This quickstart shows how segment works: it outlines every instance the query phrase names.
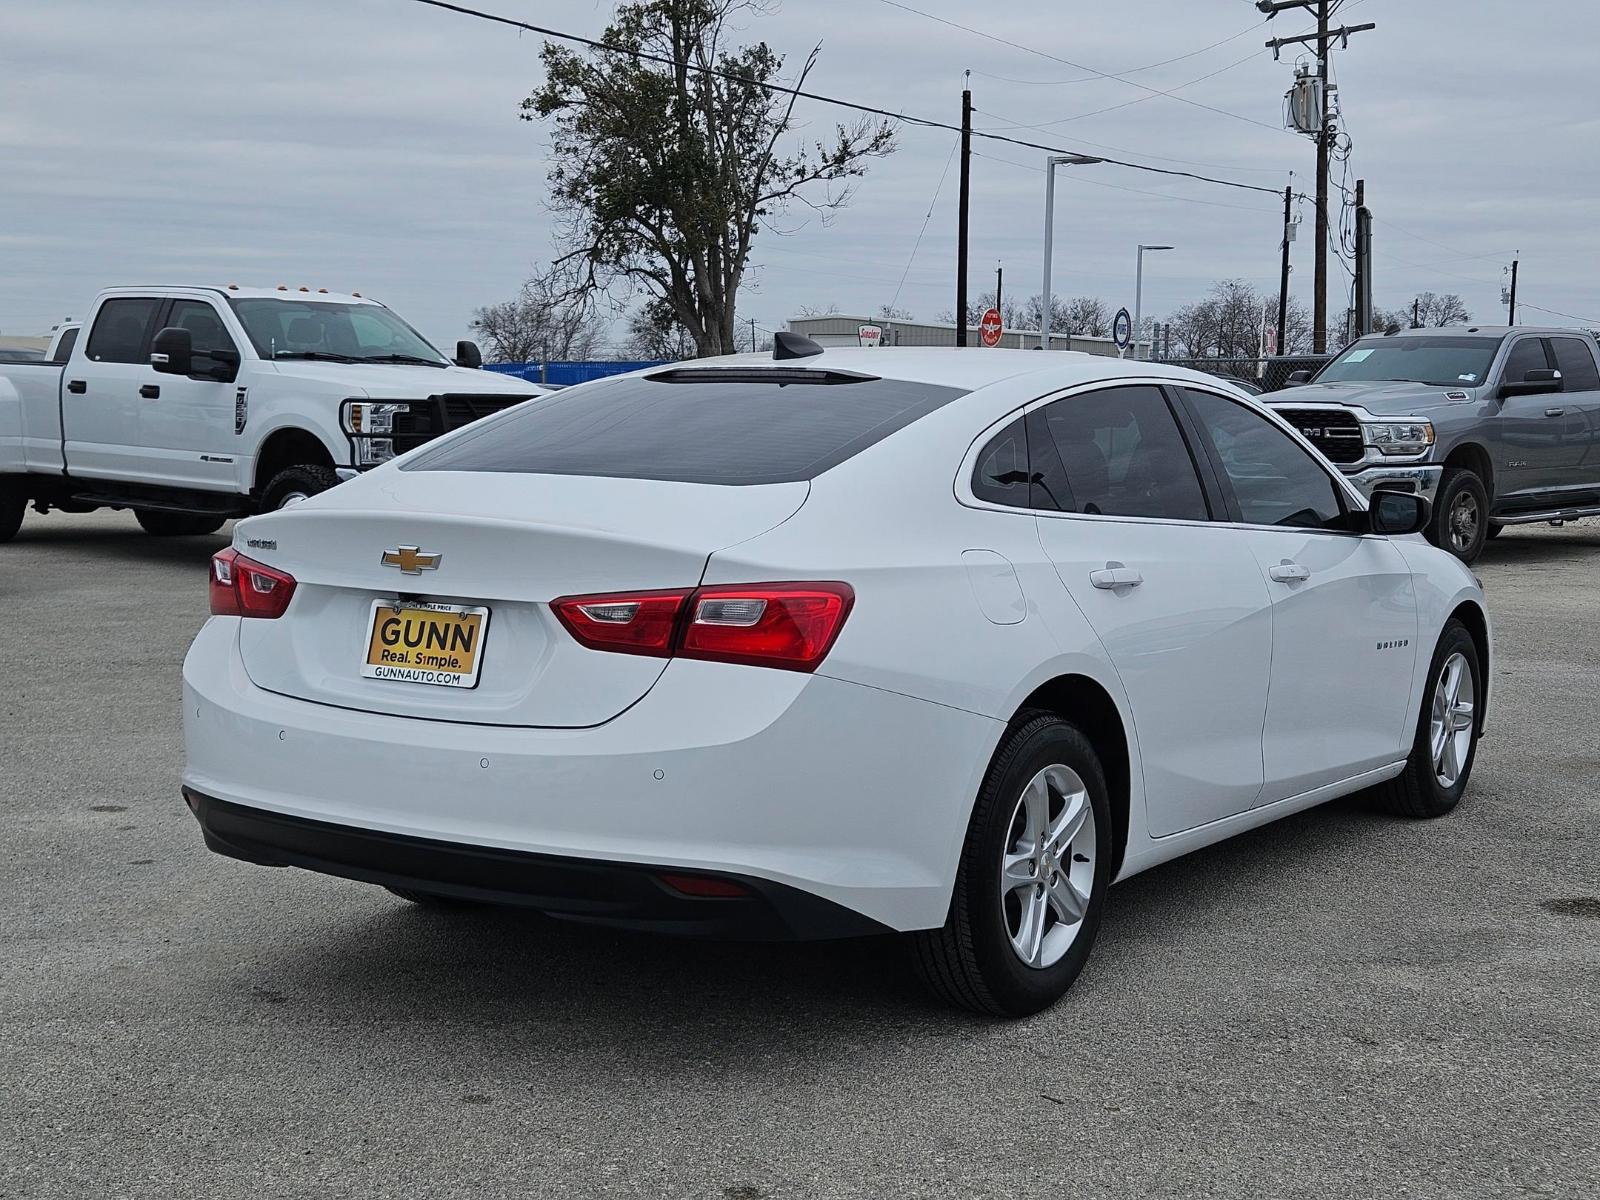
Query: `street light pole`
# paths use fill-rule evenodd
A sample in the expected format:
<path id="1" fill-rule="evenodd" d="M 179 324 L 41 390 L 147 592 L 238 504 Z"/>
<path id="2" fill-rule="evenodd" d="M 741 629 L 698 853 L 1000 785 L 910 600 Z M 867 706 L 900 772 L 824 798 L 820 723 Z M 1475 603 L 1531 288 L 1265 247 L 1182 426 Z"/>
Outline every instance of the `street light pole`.
<path id="1" fill-rule="evenodd" d="M 1136 290 L 1133 335 L 1133 346 L 1136 360 L 1138 356 L 1139 339 L 1142 331 L 1142 284 L 1143 258 L 1146 251 L 1162 251 L 1175 249 L 1169 245 L 1151 245 L 1139 244 L 1138 249 L 1136 275 Z"/>
<path id="2" fill-rule="evenodd" d="M 1051 275 L 1052 271 L 1054 196 L 1054 170 L 1057 165 L 1085 165 L 1103 162 L 1100 158 L 1073 154 L 1048 157 L 1046 161 L 1046 178 L 1043 268 L 1040 326 L 1040 347 L 1049 350 L 1052 307 Z"/>

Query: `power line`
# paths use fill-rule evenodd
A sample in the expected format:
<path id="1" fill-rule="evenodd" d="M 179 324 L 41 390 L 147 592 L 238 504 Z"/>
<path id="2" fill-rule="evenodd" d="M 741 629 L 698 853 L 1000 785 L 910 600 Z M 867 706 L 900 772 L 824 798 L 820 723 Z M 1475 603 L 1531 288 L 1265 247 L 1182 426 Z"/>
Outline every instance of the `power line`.
<path id="1" fill-rule="evenodd" d="M 646 51 L 612 46 L 595 39 L 560 31 L 443 0 L 412 0 L 416 3 L 561 40 L 571 41 L 600 51 L 674 67 L 680 66 L 670 58 Z M 761 83 L 760 87 L 766 90 L 883 117 L 921 127 L 959 133 L 961 127 L 946 122 L 889 110 L 776 83 Z M 1189 178 L 1218 185 L 1277 196 L 1276 189 L 1119 159 L 1098 156 L 1107 164 L 1164 175 Z M 974 129 L 972 136 L 1056 154 L 1076 154 L 1072 149 Z M 725 79 L 748 86 L 753 82 L 749 76 L 712 67 L 684 64 L 687 71 Z"/>
<path id="2" fill-rule="evenodd" d="M 1536 311 L 1569 319 L 1592 325 L 1600 325 L 1600 317 L 1585 317 L 1546 308 L 1530 304 L 1519 299 L 1517 307 L 1534 309 Z"/>
<path id="3" fill-rule="evenodd" d="M 1087 73 L 1096 78 L 1121 82 L 1155 95 L 1162 95 L 1199 108 L 1280 133 L 1288 133 L 1280 126 L 1274 126 L 1240 114 L 1208 105 L 1110 73 L 1027 46 L 907 5 L 896 0 L 879 0 L 884 4 L 987 40 L 1048 59 Z"/>
<path id="4" fill-rule="evenodd" d="M 1190 52 L 1143 66 L 1128 69 L 1114 74 L 1117 79 L 1133 74 L 1140 73 L 1198 56 L 1221 46 L 1238 40 L 1259 30 L 1267 22 L 1263 20 L 1237 33 Z M 987 78 L 1024 86 L 1054 86 L 1092 81 L 1104 77 L 1096 74 L 1088 74 L 1075 79 L 1061 80 L 1025 80 L 983 72 L 975 69 L 972 74 Z"/>
<path id="5" fill-rule="evenodd" d="M 905 267 L 888 307 L 894 308 L 914 262 L 951 164 L 960 145 L 959 140 L 953 144 L 937 183 L 929 206 L 912 248 Z"/>
<path id="6" fill-rule="evenodd" d="M 1090 178 L 1080 173 L 1074 173 L 1069 177 L 1073 182 L 1162 199 L 1259 214 L 1276 215 L 1275 210 L 1243 205 L 1236 205 L 1144 189 L 1135 188 Z M 973 156 L 1036 172 L 1044 169 L 1036 165 L 1023 163 L 996 155 L 974 151 Z"/>

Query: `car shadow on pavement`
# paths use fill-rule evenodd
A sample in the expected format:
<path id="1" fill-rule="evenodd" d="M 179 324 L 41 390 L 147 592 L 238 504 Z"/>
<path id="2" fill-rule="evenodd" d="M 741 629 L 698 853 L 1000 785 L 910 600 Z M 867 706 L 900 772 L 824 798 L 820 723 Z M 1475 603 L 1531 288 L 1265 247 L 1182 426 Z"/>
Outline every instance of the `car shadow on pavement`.
<path id="1" fill-rule="evenodd" d="M 127 527 L 108 527 L 99 521 L 90 526 L 80 523 L 53 522 L 48 518 L 30 514 L 10 545 L 13 552 L 47 548 L 54 550 L 82 550 L 90 552 L 95 558 L 149 565 L 163 564 L 204 563 L 213 555 L 231 543 L 232 523 L 226 524 L 218 533 L 198 536 L 156 537 L 142 531 L 131 513 L 125 513 Z"/>
<path id="2" fill-rule="evenodd" d="M 698 1043 L 734 1057 L 780 1052 L 789 1041 L 815 1055 L 821 1040 L 848 1054 L 852 1032 L 878 1026 L 928 1036 L 968 1036 L 991 1022 L 945 1008 L 920 989 L 898 939 L 890 937 L 811 943 L 716 943 L 629 933 L 569 923 L 515 910 L 473 907 L 423 908 L 378 893 L 380 909 L 341 925 L 318 925 L 313 942 L 297 941 L 256 958 L 257 968 L 283 998 L 323 1011 L 359 1012 L 363 1020 L 426 1021 L 493 1028 L 525 1021 L 550 1022 L 642 1047 L 699 1026 Z M 1388 824 L 1358 796 L 1297 815 L 1151 870 L 1112 890 L 1096 950 L 1075 989 L 1056 1010 L 1115 1003 L 1125 992 L 1139 993 L 1170 956 L 1203 954 L 1208 931 L 1233 922 L 1234 908 L 1269 908 L 1309 873 L 1329 875 Z M 1193 930 L 1201 946 L 1185 944 L 1183 930 Z M 1273 923 L 1258 913 L 1263 930 Z"/>

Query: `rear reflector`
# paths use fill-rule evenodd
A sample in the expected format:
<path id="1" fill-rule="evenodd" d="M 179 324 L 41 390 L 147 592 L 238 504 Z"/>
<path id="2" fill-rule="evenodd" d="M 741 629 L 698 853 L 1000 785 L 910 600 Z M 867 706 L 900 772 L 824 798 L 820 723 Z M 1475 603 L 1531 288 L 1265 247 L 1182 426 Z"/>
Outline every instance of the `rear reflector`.
<path id="1" fill-rule="evenodd" d="M 294 578 L 286 573 L 239 554 L 231 547 L 216 554 L 211 561 L 209 588 L 210 610 L 213 615 L 274 619 L 282 616 L 288 607 L 296 586 Z"/>
<path id="2" fill-rule="evenodd" d="M 810 672 L 816 669 L 833 645 L 853 603 L 853 591 L 846 583 L 784 583 L 717 585 L 691 590 L 671 590 L 564 597 L 551 602 L 556 616 L 580 644 L 595 650 L 665 657 L 679 657 Z"/>
<path id="3" fill-rule="evenodd" d="M 730 880 L 716 877 L 673 873 L 661 873 L 656 878 L 672 890 L 684 895 L 699 898 L 735 898 L 752 896 L 752 891 L 743 884 Z"/>

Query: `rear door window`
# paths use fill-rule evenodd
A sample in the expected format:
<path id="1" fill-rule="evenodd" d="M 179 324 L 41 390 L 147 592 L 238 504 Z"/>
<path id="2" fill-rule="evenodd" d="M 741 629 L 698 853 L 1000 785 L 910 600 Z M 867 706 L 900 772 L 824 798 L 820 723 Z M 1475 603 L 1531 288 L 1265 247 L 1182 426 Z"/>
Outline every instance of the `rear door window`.
<path id="1" fill-rule="evenodd" d="M 1094 515 L 1147 517 L 1199 521 L 1211 518 L 1193 458 L 1163 393 L 1154 386 L 1106 388 L 1066 397 L 1035 410 L 1028 418 L 1036 507 Z"/>
<path id="2" fill-rule="evenodd" d="M 95 362 L 143 363 L 148 361 L 147 346 L 153 331 L 150 327 L 162 300 L 152 297 L 111 298 L 101 305 L 87 343 L 87 357 Z"/>
<path id="3" fill-rule="evenodd" d="M 1562 373 L 1565 391 L 1587 391 L 1600 390 L 1600 369 L 1597 369 L 1595 358 L 1587 343 L 1577 338 L 1557 337 L 1550 340 L 1557 362 L 1557 367 Z"/>
<path id="4" fill-rule="evenodd" d="M 808 369 L 733 370 L 718 368 L 675 368 L 649 375 L 598 381 L 524 403 L 407 462 L 401 469 L 597 476 L 730 485 L 754 485 L 809 480 L 966 393 L 962 389 Z"/>

